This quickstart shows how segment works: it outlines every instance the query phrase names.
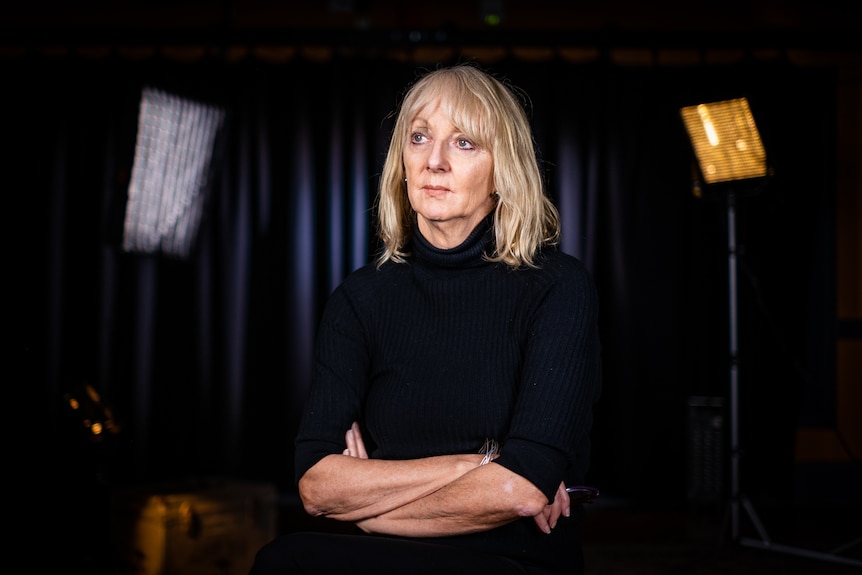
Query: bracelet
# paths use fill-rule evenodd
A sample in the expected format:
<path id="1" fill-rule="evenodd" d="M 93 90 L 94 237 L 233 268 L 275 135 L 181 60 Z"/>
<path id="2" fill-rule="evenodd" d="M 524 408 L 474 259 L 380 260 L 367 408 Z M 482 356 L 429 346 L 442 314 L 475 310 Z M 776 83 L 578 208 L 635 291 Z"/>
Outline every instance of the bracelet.
<path id="1" fill-rule="evenodd" d="M 479 453 L 485 454 L 479 465 L 481 466 L 493 461 L 494 457 L 500 453 L 500 447 L 498 442 L 494 439 L 486 439 L 479 451 Z"/>

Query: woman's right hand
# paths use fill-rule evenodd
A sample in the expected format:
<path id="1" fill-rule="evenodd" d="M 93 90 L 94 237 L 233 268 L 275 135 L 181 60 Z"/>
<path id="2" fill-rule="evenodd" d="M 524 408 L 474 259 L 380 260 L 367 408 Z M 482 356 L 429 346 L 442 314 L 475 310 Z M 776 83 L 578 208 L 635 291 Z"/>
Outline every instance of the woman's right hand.
<path id="1" fill-rule="evenodd" d="M 533 517 L 536 524 L 541 531 L 545 533 L 550 533 L 550 530 L 556 527 L 558 519 L 561 515 L 569 518 L 571 512 L 570 503 L 570 497 L 566 489 L 566 485 L 562 481 L 555 495 L 554 501 L 545 507 L 542 512 Z"/>

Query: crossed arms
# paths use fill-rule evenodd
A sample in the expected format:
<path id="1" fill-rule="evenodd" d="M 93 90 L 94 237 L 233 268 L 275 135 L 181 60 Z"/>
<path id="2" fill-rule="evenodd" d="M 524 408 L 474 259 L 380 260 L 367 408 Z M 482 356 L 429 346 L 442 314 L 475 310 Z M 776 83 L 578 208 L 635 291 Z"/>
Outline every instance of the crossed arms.
<path id="1" fill-rule="evenodd" d="M 313 516 L 324 516 L 343 521 L 353 522 L 365 532 L 416 537 L 432 537 L 486 531 L 524 517 L 532 517 L 540 531 L 548 533 L 555 527 L 560 516 L 570 516 L 570 499 L 564 484 L 560 485 L 552 502 L 533 484 L 523 477 L 493 462 L 481 466 L 482 454 L 462 454 L 438 456 L 409 460 L 386 460 L 369 458 L 358 426 L 355 422 L 345 434 L 346 447 L 342 454 L 327 455 L 308 470 L 299 481 L 299 493 L 306 511 Z"/>

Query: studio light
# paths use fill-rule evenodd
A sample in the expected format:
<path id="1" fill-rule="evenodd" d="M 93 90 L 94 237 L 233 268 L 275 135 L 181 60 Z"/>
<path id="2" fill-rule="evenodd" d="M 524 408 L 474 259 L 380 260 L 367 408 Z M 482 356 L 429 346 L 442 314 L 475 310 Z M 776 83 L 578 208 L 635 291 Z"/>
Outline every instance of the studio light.
<path id="1" fill-rule="evenodd" d="M 702 174 L 694 182 L 694 196 L 701 197 L 700 178 L 708 185 L 763 177 L 767 175 L 764 149 L 746 98 L 682 107 L 680 111 Z M 730 481 L 730 523 L 732 539 L 745 542 L 747 538 L 740 537 L 740 515 L 744 508 L 764 541 L 769 540 L 755 511 L 742 492 L 740 486 L 741 451 L 739 433 L 739 399 L 737 261 L 737 248 L 735 219 L 736 197 L 736 186 L 728 186 L 723 196 L 726 201 L 727 225 L 729 341 L 730 447 L 731 458 Z"/>
<path id="2" fill-rule="evenodd" d="M 178 258 L 189 257 L 202 217 L 216 138 L 224 123 L 226 112 L 218 107 L 194 101 L 147 86 L 143 91 L 139 108 L 138 127 L 133 167 L 129 185 L 123 233 L 123 251 L 150 254 L 159 252 Z"/>
<path id="3" fill-rule="evenodd" d="M 743 545 L 816 559 L 862 567 L 862 561 L 834 552 L 826 552 L 775 543 L 769 536 L 752 503 L 742 491 L 740 478 L 742 446 L 739 431 L 739 333 L 737 271 L 737 256 L 745 250 L 738 250 L 736 234 L 736 197 L 743 189 L 760 187 L 773 173 L 767 165 L 765 150 L 746 98 L 729 100 L 683 107 L 680 112 L 693 148 L 703 183 L 720 189 L 726 205 L 727 220 L 729 355 L 730 487 L 730 529 L 732 539 Z M 758 534 L 758 538 L 742 536 L 740 526 L 743 511 Z M 695 181 L 694 196 L 701 197 L 700 183 Z M 842 551 L 859 542 L 858 540 L 838 550 Z"/>
<path id="4" fill-rule="evenodd" d="M 703 180 L 707 184 L 711 184 L 767 177 L 768 171 L 765 150 L 746 97 L 728 100 L 694 105 L 681 108 L 680 112 L 694 150 Z"/>

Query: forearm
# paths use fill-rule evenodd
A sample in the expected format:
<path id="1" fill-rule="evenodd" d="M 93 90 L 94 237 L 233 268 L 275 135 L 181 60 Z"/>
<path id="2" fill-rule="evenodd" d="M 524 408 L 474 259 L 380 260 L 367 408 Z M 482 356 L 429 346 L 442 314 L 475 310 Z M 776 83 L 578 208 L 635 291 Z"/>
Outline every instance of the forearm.
<path id="1" fill-rule="evenodd" d="M 323 458 L 303 475 L 299 482 L 299 494 L 307 513 L 316 516 L 323 516 L 344 521 L 358 521 L 385 514 L 435 492 L 478 466 L 482 455 L 472 454 L 439 456 L 420 459 L 395 461 L 391 460 L 369 459 L 333 454 Z"/>
<path id="2" fill-rule="evenodd" d="M 523 517 L 534 517 L 542 513 L 548 504 L 546 497 L 528 480 L 498 465 L 490 464 L 475 469 L 439 489 L 385 513 L 356 523 L 365 532 L 417 537 L 421 536 L 430 537 L 470 533 L 489 530 Z"/>

